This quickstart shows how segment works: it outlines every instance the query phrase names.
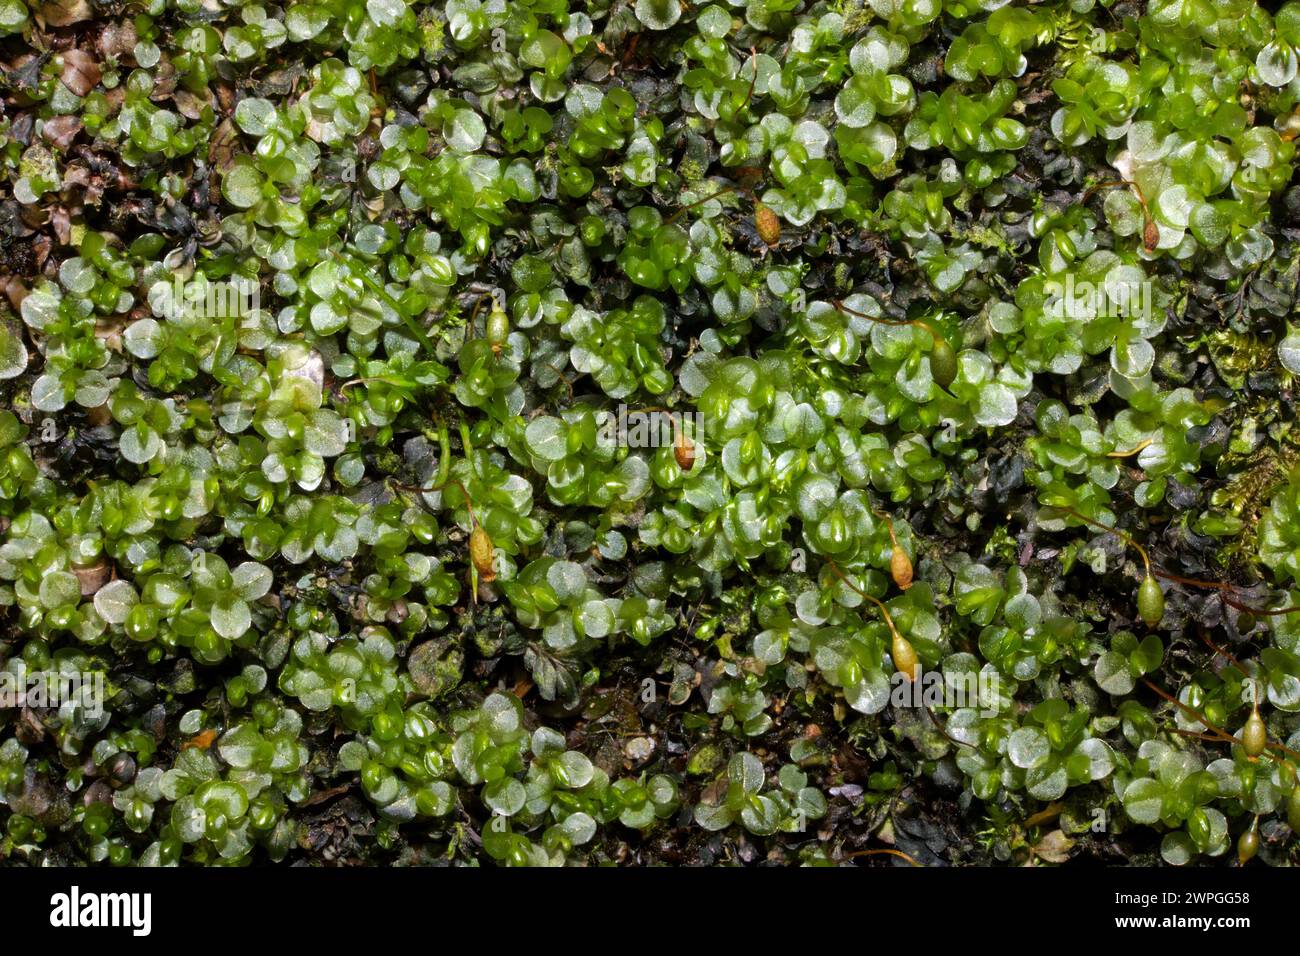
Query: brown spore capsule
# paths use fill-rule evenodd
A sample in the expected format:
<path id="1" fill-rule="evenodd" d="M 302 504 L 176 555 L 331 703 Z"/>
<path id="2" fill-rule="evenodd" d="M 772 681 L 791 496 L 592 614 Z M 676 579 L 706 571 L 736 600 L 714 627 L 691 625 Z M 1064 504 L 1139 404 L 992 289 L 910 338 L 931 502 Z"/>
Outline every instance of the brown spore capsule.
<path id="1" fill-rule="evenodd" d="M 909 681 L 916 680 L 919 676 L 920 664 L 918 655 L 911 643 L 895 631 L 893 635 L 891 650 L 891 656 L 896 668 Z"/>
<path id="2" fill-rule="evenodd" d="M 490 537 L 481 525 L 476 525 L 470 536 L 469 548 L 471 560 L 476 570 L 485 582 L 492 582 L 495 578 L 495 550 Z"/>
<path id="3" fill-rule="evenodd" d="M 679 427 L 677 431 L 674 447 L 674 456 L 677 463 L 683 472 L 688 472 L 692 469 L 697 457 L 694 444 L 686 435 L 683 429 Z"/>
<path id="4" fill-rule="evenodd" d="M 758 203 L 755 207 L 755 224 L 759 237 L 769 246 L 775 246 L 781 238 L 781 225 L 779 217 L 771 208 L 762 203 Z"/>
<path id="5" fill-rule="evenodd" d="M 892 550 L 890 563 L 891 575 L 894 582 L 900 589 L 907 590 L 913 584 L 913 564 L 904 550 L 895 542 Z"/>
<path id="6" fill-rule="evenodd" d="M 1160 240 L 1160 233 L 1159 228 L 1153 219 L 1146 219 L 1143 232 L 1143 241 L 1144 247 L 1147 252 L 1154 252 L 1158 245 Z"/>

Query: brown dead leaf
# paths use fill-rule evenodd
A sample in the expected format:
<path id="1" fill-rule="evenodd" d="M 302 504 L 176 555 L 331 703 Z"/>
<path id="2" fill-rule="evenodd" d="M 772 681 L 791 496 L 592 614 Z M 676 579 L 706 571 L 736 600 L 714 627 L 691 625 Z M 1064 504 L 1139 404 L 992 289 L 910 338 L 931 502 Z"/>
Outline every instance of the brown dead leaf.
<path id="1" fill-rule="evenodd" d="M 0 285 L 6 298 L 14 310 L 20 310 L 23 301 L 30 291 L 26 285 L 16 277 L 10 277 L 6 280 L 0 280 Z"/>
<path id="2" fill-rule="evenodd" d="M 83 128 L 83 122 L 79 117 L 71 115 L 60 115 L 45 121 L 41 135 L 49 144 L 62 151 L 66 150 L 78 134 Z"/>
<path id="3" fill-rule="evenodd" d="M 92 55 L 85 51 L 74 48 L 66 51 L 62 54 L 63 66 L 60 79 L 66 87 L 79 97 L 84 97 L 99 84 L 103 72 Z"/>
<path id="4" fill-rule="evenodd" d="M 40 5 L 37 11 L 37 17 L 49 26 L 61 27 L 84 21 L 92 18 L 93 12 L 88 0 L 51 0 Z"/>
<path id="5" fill-rule="evenodd" d="M 154 69 L 154 85 L 150 95 L 150 100 L 154 102 L 162 102 L 172 97 L 178 87 L 180 77 L 172 62 L 164 57 Z"/>
<path id="6" fill-rule="evenodd" d="M 131 55 L 138 40 L 138 35 L 133 22 L 129 20 L 125 20 L 119 23 L 107 23 L 100 31 L 97 37 L 97 43 L 101 56 L 105 58 L 114 57 L 119 59 Z"/>
<path id="7" fill-rule="evenodd" d="M 53 242 L 48 235 L 37 235 L 31 240 L 36 269 L 41 271 L 47 261 L 53 248 Z"/>
<path id="8" fill-rule="evenodd" d="M 1062 830 L 1058 829 L 1048 833 L 1034 846 L 1033 851 L 1038 858 L 1051 863 L 1064 863 L 1069 859 L 1070 851 L 1075 844 L 1074 840 L 1066 835 Z"/>
<path id="9" fill-rule="evenodd" d="M 232 113 L 236 105 L 236 91 L 232 85 L 217 78 L 213 85 L 215 89 L 218 110 L 224 117 Z"/>
<path id="10" fill-rule="evenodd" d="M 213 132 L 210 142 L 208 158 L 212 167 L 222 173 L 226 172 L 233 164 L 236 149 L 238 145 L 238 139 L 233 122 L 229 118 L 222 121 Z"/>
<path id="11" fill-rule="evenodd" d="M 96 323 L 95 336 L 111 351 L 122 352 L 122 334 L 124 330 L 124 323 L 119 319 L 102 320 Z M 88 415 L 93 421 L 95 409 L 91 409 Z M 96 424 L 107 424 L 107 422 L 96 422 Z"/>
<path id="12" fill-rule="evenodd" d="M 207 99 L 198 96 L 182 88 L 175 91 L 173 99 L 179 112 L 188 119 L 197 121 L 201 117 L 203 108 L 207 105 Z"/>
<path id="13" fill-rule="evenodd" d="M 352 785 L 349 783 L 313 793 L 310 797 L 300 805 L 304 807 L 317 805 L 347 792 L 351 789 Z"/>
<path id="14" fill-rule="evenodd" d="M 728 781 L 726 775 L 722 775 L 704 788 L 701 793 L 701 802 L 711 806 L 716 806 L 722 802 L 726 795 L 728 787 Z"/>
<path id="15" fill-rule="evenodd" d="M 71 244 L 71 216 L 66 207 L 59 206 L 52 209 L 50 220 L 60 245 L 66 246 Z"/>
<path id="16" fill-rule="evenodd" d="M 74 566 L 73 570 L 79 581 L 82 597 L 88 597 L 94 595 L 107 583 L 111 576 L 111 566 L 105 561 L 101 560 L 98 564 L 84 567 Z"/>
<path id="17" fill-rule="evenodd" d="M 125 83 L 120 85 L 106 92 L 105 95 L 109 109 L 110 114 L 120 109 L 124 102 L 125 98 Z"/>

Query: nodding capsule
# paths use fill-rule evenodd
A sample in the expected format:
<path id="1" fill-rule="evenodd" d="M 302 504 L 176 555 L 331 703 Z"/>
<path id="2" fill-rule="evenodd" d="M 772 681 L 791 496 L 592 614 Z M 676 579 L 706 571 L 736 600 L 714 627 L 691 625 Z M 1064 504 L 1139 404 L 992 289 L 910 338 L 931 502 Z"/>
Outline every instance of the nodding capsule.
<path id="1" fill-rule="evenodd" d="M 489 315 L 486 325 L 486 339 L 495 351 L 499 351 L 504 346 L 510 330 L 509 318 L 504 311 L 494 308 Z"/>
<path id="2" fill-rule="evenodd" d="M 1242 731 L 1242 746 L 1248 756 L 1254 758 L 1263 753 L 1267 745 L 1267 733 L 1265 725 L 1256 707 L 1254 707 Z"/>
<path id="3" fill-rule="evenodd" d="M 1240 865 L 1244 865 L 1257 854 L 1259 846 L 1259 838 L 1257 828 L 1257 818 L 1249 829 L 1243 832 L 1238 842 L 1238 860 Z"/>
<path id="4" fill-rule="evenodd" d="M 771 208 L 762 203 L 757 203 L 755 207 L 755 225 L 759 236 L 769 247 L 774 246 L 779 242 L 781 235 L 781 226 L 780 219 Z"/>
<path id="5" fill-rule="evenodd" d="M 917 679 L 920 667 L 919 658 L 911 643 L 894 631 L 891 650 L 891 656 L 896 668 L 909 681 Z"/>
<path id="6" fill-rule="evenodd" d="M 1153 219 L 1147 219 L 1144 226 L 1143 235 L 1143 241 L 1144 247 L 1147 252 L 1154 252 L 1158 245 L 1160 238 L 1159 228 Z"/>
<path id="7" fill-rule="evenodd" d="M 892 549 L 890 563 L 891 575 L 895 584 L 902 590 L 907 590 L 913 584 L 913 564 L 904 550 L 895 543 Z"/>
<path id="8" fill-rule="evenodd" d="M 955 352 L 952 347 L 945 338 L 935 335 L 934 344 L 929 358 L 932 380 L 942 388 L 948 388 L 955 379 L 957 374 L 957 360 Z"/>
<path id="9" fill-rule="evenodd" d="M 480 525 L 476 525 L 470 537 L 469 544 L 470 557 L 475 568 L 484 581 L 490 582 L 495 579 L 495 556 L 494 547 L 488 534 Z"/>
<path id="10" fill-rule="evenodd" d="M 685 434 L 684 430 L 679 427 L 674 445 L 674 456 L 677 463 L 683 472 L 687 472 L 692 469 L 697 457 L 694 444 Z"/>
<path id="11" fill-rule="evenodd" d="M 1139 614 L 1148 627 L 1155 628 L 1160 622 L 1163 616 L 1165 603 L 1163 593 L 1157 581 L 1152 575 L 1148 574 L 1144 578 L 1139 589 L 1137 603 Z"/>

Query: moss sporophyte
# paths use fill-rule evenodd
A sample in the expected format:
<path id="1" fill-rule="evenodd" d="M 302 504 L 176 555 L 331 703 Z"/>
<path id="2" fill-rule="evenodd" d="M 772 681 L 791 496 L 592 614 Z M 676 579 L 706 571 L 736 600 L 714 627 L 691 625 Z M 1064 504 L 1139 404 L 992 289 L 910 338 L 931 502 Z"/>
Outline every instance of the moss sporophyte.
<path id="1" fill-rule="evenodd" d="M 0 193 L 0 698 L 0 824 L 0 861 L 33 865 L 498 864 L 1067 865 L 1071 861 L 1277 866 L 1300 865 L 1300 460 L 1289 408 L 1300 375 L 1299 262 L 1300 3 L 927 0 L 567 3 L 403 0 L 246 6 L 151 0 L 130 7 L 0 0 Z M 944 836 L 917 855 L 886 845 L 939 816 Z"/>

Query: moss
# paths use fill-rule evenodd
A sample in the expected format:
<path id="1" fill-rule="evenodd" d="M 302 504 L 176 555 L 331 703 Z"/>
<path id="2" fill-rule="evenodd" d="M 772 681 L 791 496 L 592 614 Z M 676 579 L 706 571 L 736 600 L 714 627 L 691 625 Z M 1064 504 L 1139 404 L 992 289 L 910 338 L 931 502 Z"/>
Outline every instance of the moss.
<path id="1" fill-rule="evenodd" d="M 105 675 L 105 710 L 0 707 L 0 858 L 18 863 L 603 865 L 732 861 L 820 865 L 917 861 L 1059 865 L 1075 859 L 1221 863 L 1260 817 L 1257 864 L 1297 864 L 1293 736 L 1300 552 L 1294 426 L 1296 239 L 1296 4 L 1184 4 L 796 2 L 534 4 L 289 4 L 251 25 L 231 6 L 195 21 L 174 8 L 131 20 L 110 4 L 37 29 L 11 2 L 0 19 L 0 64 L 13 90 L 0 131 L 0 252 L 9 304 L 0 317 L 0 680 Z M 1250 723 L 1251 755 L 1233 739 Z"/>

